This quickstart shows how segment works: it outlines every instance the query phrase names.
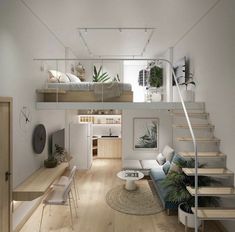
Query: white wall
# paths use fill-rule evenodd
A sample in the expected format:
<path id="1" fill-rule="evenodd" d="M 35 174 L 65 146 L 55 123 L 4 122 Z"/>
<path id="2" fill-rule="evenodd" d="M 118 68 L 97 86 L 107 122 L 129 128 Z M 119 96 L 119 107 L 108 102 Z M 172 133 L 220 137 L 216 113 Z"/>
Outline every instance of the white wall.
<path id="1" fill-rule="evenodd" d="M 143 69 L 146 69 L 147 65 L 147 61 L 124 61 L 123 70 L 123 74 L 124 82 L 132 85 L 133 97 L 133 101 L 136 102 L 144 102 L 145 98 L 145 87 L 139 85 L 138 81 L 139 75 L 139 71 Z"/>
<path id="2" fill-rule="evenodd" d="M 122 149 L 123 159 L 156 159 L 157 154 L 162 151 L 165 145 L 173 146 L 172 145 L 172 123 L 170 113 L 166 110 L 144 110 L 146 111 L 140 110 L 123 110 L 122 113 Z M 156 151 L 137 151 L 133 149 L 133 130 L 134 132 L 133 123 L 133 119 L 136 117 L 150 118 L 155 117 L 159 119 L 159 149 Z"/>
<path id="3" fill-rule="evenodd" d="M 63 57 L 65 49 L 29 11 L 24 7 L 20 1 L 15 1 L 1 0 L 0 15 L 0 68 L 1 72 L 0 81 L 0 96 L 13 96 L 13 188 L 20 183 L 43 164 L 43 160 L 47 157 L 47 144 L 42 154 L 38 155 L 33 153 L 32 144 L 32 135 L 34 127 L 39 123 L 44 123 L 48 134 L 65 126 L 65 111 L 39 111 L 35 109 L 36 96 L 35 91 L 37 88 L 41 88 L 44 81 L 41 77 L 44 75 L 40 71 L 40 66 L 38 62 L 34 62 L 32 58 L 41 57 Z M 23 106 L 27 106 L 30 110 L 32 115 L 32 121 L 27 133 L 23 132 L 19 125 L 19 117 L 20 111 Z M 24 217 L 25 212 L 23 209 L 18 216 Z M 14 223 L 13 229 L 16 225 Z"/>
<path id="4" fill-rule="evenodd" d="M 227 155 L 227 167 L 235 173 L 235 157 L 234 153 L 235 149 L 235 145 L 234 141 L 235 135 L 235 125 L 234 121 L 235 117 L 235 78 L 234 74 L 235 60 L 235 13 L 235 0 L 222 0 L 214 9 L 181 41 L 174 47 L 174 60 L 176 61 L 185 55 L 189 57 L 191 64 L 191 69 L 194 73 L 194 79 L 196 82 L 196 101 L 205 101 L 206 105 L 206 111 L 210 113 L 211 122 L 215 125 L 215 135 L 221 139 L 221 151 Z M 234 231 L 234 227 L 235 223 L 226 223 L 227 227 L 230 231 Z"/>

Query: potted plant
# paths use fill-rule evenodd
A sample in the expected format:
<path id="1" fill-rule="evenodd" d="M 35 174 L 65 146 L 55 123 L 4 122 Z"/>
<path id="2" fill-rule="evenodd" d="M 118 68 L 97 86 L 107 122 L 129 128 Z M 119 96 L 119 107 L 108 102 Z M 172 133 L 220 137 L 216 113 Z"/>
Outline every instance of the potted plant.
<path id="1" fill-rule="evenodd" d="M 53 168 L 57 166 L 57 161 L 54 156 L 55 155 L 49 154 L 48 157 L 48 159 L 44 160 L 44 166 L 47 168 Z"/>
<path id="2" fill-rule="evenodd" d="M 195 97 L 194 95 L 194 91 L 192 90 L 188 90 L 188 86 L 192 85 L 195 86 L 196 86 L 195 82 L 192 79 L 192 77 L 189 77 L 189 78 L 185 80 L 186 81 L 182 83 L 179 85 L 183 85 L 187 88 L 183 91 L 182 92 L 182 96 L 184 101 L 189 102 L 193 102 Z"/>
<path id="3" fill-rule="evenodd" d="M 102 73 L 102 67 L 101 65 L 98 71 L 97 70 L 97 69 L 95 65 L 94 65 L 93 80 L 93 82 L 106 82 L 110 80 L 110 78 L 107 73 L 107 72 Z"/>
<path id="4" fill-rule="evenodd" d="M 189 186 L 194 186 L 195 182 L 194 176 L 188 176 L 181 171 L 179 172 L 175 171 L 171 171 L 163 181 L 162 180 L 162 185 L 167 188 L 168 192 L 166 196 L 166 199 L 171 202 L 178 205 L 178 216 L 179 220 L 182 224 L 186 225 L 186 217 L 187 219 L 187 227 L 195 228 L 195 224 L 194 215 L 191 209 L 194 205 L 195 199 L 188 191 L 186 187 Z M 202 196 L 204 197 L 198 197 L 198 203 L 200 207 L 217 206 L 218 204 L 218 197 Z M 208 186 L 219 182 L 214 179 L 206 176 L 198 176 L 198 187 L 204 186 Z M 184 168 L 194 168 L 195 161 L 192 159 L 188 160 L 181 159 L 174 163 L 181 169 Z M 201 168 L 206 165 L 202 164 L 198 166 Z M 200 221 L 199 224 L 200 226 Z"/>

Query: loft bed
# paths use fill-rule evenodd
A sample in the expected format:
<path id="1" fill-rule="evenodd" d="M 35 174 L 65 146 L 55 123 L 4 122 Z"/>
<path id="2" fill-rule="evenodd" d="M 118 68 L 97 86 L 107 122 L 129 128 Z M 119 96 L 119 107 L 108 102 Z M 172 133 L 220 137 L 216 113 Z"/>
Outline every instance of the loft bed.
<path id="1" fill-rule="evenodd" d="M 114 82 L 106 83 L 86 82 L 71 83 L 47 83 L 47 87 L 43 89 L 36 89 L 37 97 L 37 101 L 44 102 L 133 102 L 133 94 L 132 89 L 130 84 L 124 83 Z"/>
<path id="2" fill-rule="evenodd" d="M 131 85 L 126 83 L 121 83 L 117 81 L 103 82 L 82 82 L 78 77 L 73 74 L 69 73 L 63 73 L 56 70 L 49 70 L 48 72 L 49 76 L 46 83 L 46 88 L 36 90 L 38 102 L 133 102 L 133 94 Z"/>

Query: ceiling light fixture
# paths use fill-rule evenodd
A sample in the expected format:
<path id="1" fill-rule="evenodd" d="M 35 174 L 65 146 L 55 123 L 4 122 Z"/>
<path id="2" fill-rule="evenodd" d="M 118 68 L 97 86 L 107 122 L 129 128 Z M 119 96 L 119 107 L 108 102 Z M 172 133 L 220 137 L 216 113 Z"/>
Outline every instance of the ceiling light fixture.
<path id="1" fill-rule="evenodd" d="M 153 35 L 155 30 L 155 28 L 151 27 L 78 27 L 77 29 L 79 33 L 79 35 L 81 39 L 89 54 L 90 55 L 94 57 L 98 57 L 107 56 L 108 55 L 103 55 L 99 55 L 101 54 L 94 55 L 90 48 L 89 47 L 87 42 L 84 36 L 83 35 L 84 32 L 87 33 L 89 29 L 90 30 L 116 30 L 120 32 L 120 33 L 125 30 L 125 31 L 138 30 L 143 31 L 146 33 L 149 31 L 151 31 L 143 48 L 140 54 L 133 54 L 130 56 L 137 57 L 143 57 L 143 56 L 147 49 L 147 45 L 148 46 Z M 124 56 L 128 56 L 126 55 L 109 55 L 108 56 L 118 56 L 120 57 Z"/>

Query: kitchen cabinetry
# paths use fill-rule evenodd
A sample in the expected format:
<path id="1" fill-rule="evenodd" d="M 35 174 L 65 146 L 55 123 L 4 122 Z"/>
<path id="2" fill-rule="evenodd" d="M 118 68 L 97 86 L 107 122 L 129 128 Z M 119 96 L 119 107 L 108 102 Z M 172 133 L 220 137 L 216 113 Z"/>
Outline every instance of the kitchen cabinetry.
<path id="1" fill-rule="evenodd" d="M 99 138 L 98 141 L 98 158 L 121 158 L 122 148 L 122 139 L 120 138 Z"/>

